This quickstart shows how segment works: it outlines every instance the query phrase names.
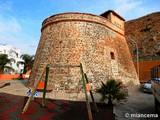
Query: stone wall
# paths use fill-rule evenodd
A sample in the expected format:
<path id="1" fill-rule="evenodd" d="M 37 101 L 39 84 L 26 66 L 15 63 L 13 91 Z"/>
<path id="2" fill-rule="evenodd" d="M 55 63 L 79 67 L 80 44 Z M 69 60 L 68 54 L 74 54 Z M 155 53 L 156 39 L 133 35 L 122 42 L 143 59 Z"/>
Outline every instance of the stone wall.
<path id="1" fill-rule="evenodd" d="M 126 41 L 124 37 L 124 31 L 112 24 L 105 18 L 98 16 L 90 14 L 78 13 L 66 13 L 62 14 L 58 14 L 50 17 L 45 20 L 42 25 L 42 32 L 41 37 L 36 54 L 35 60 L 30 77 L 28 86 L 33 87 L 37 80 L 43 68 L 44 64 L 50 64 L 49 80 L 49 84 L 54 86 L 53 94 L 51 98 L 58 99 L 83 100 L 84 96 L 84 92 L 81 78 L 80 69 L 78 66 L 82 63 L 85 73 L 86 73 L 93 88 L 93 92 L 99 86 L 101 81 L 105 81 L 109 78 L 113 78 L 121 81 L 125 84 L 129 83 L 138 84 L 137 75 L 132 61 Z"/>

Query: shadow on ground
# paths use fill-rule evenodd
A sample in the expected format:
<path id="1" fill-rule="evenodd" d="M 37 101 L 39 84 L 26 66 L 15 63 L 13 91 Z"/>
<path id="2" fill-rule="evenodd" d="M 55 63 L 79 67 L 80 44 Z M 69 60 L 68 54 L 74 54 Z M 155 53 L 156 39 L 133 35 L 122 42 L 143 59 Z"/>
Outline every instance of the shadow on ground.
<path id="1" fill-rule="evenodd" d="M 21 114 L 23 107 L 25 103 L 28 98 L 26 97 L 18 96 L 4 93 L 0 93 L 0 120 L 6 120 L 10 119 L 15 120 L 57 120 L 88 120 L 88 115 L 87 111 L 86 104 L 85 102 L 76 101 L 76 102 L 64 100 L 57 100 L 47 99 L 46 102 L 46 106 L 45 108 L 41 107 L 42 98 L 37 98 L 33 101 L 31 102 L 29 107 L 27 111 L 23 114 Z M 93 105 L 91 104 L 93 119 L 94 120 L 115 120 L 115 116 L 112 110 L 107 109 L 99 109 L 99 112 L 96 112 L 94 109 Z"/>

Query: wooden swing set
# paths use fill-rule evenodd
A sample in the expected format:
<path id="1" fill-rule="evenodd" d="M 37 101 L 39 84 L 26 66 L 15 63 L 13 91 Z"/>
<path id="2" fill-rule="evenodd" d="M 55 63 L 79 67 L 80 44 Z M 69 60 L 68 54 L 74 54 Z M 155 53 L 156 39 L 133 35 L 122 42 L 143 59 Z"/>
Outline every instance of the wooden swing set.
<path id="1" fill-rule="evenodd" d="M 39 77 L 35 86 L 32 91 L 30 96 L 25 105 L 23 109 L 22 114 L 26 112 L 32 100 L 34 95 L 41 80 L 44 74 L 45 74 L 45 79 L 43 93 L 42 103 L 42 107 L 45 107 L 45 99 L 47 98 L 45 98 L 47 90 L 48 77 L 50 65 L 48 64 L 46 65 L 45 65 Z M 91 90 L 91 86 L 88 80 L 86 73 L 84 73 L 83 68 L 81 62 L 79 66 L 71 66 L 74 67 L 80 67 L 81 74 L 82 76 L 83 86 L 85 93 L 86 103 L 88 114 L 89 120 L 93 120 L 91 108 L 87 92 L 89 91 L 92 101 L 94 104 L 94 106 L 97 113 L 98 111 L 98 109 L 95 101 Z M 65 66 L 61 66 L 59 67 L 63 67 Z"/>

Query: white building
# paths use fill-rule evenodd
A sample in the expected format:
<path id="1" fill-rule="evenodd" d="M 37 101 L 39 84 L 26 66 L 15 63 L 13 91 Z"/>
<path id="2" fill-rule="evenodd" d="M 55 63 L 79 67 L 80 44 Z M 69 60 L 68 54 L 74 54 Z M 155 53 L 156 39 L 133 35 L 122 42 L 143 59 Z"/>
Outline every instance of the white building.
<path id="1" fill-rule="evenodd" d="M 12 74 L 23 73 L 23 71 L 24 65 L 22 64 L 17 65 L 18 62 L 24 62 L 24 60 L 20 58 L 21 54 L 20 53 L 20 49 L 14 48 L 10 45 L 0 45 L 0 54 L 7 54 L 9 59 L 11 59 L 12 60 L 10 64 L 7 64 L 7 66 L 9 66 L 13 68 L 15 70 L 13 71 L 5 68 L 4 73 L 7 74 Z"/>

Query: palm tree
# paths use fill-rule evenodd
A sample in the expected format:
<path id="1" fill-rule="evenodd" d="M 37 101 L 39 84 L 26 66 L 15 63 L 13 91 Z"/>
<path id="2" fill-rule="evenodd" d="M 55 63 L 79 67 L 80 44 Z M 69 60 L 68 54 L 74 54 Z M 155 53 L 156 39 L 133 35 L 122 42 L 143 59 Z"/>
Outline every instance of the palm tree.
<path id="1" fill-rule="evenodd" d="M 8 64 L 12 62 L 12 61 L 16 61 L 12 58 L 13 59 L 9 59 L 7 54 L 0 54 L 0 73 L 4 73 L 5 68 L 6 69 L 14 71 L 15 70 L 11 67 L 6 64 Z"/>
<path id="2" fill-rule="evenodd" d="M 102 84 L 101 88 L 100 88 L 96 91 L 101 94 L 102 98 L 101 96 L 100 102 L 104 102 L 104 104 L 107 98 L 108 101 L 108 105 L 113 105 L 113 100 L 117 99 L 118 101 L 124 99 L 125 99 L 126 95 L 125 93 L 121 91 L 122 87 L 123 89 L 122 82 L 117 82 L 113 79 L 112 79 L 110 80 L 109 80 L 105 83 L 101 82 Z"/>
<path id="3" fill-rule="evenodd" d="M 22 54 L 21 57 L 24 61 L 23 63 L 22 61 L 17 63 L 17 65 L 22 64 L 24 64 L 24 68 L 23 73 L 25 73 L 32 68 L 34 61 L 34 55 L 30 56 L 32 55 L 26 54 Z"/>

